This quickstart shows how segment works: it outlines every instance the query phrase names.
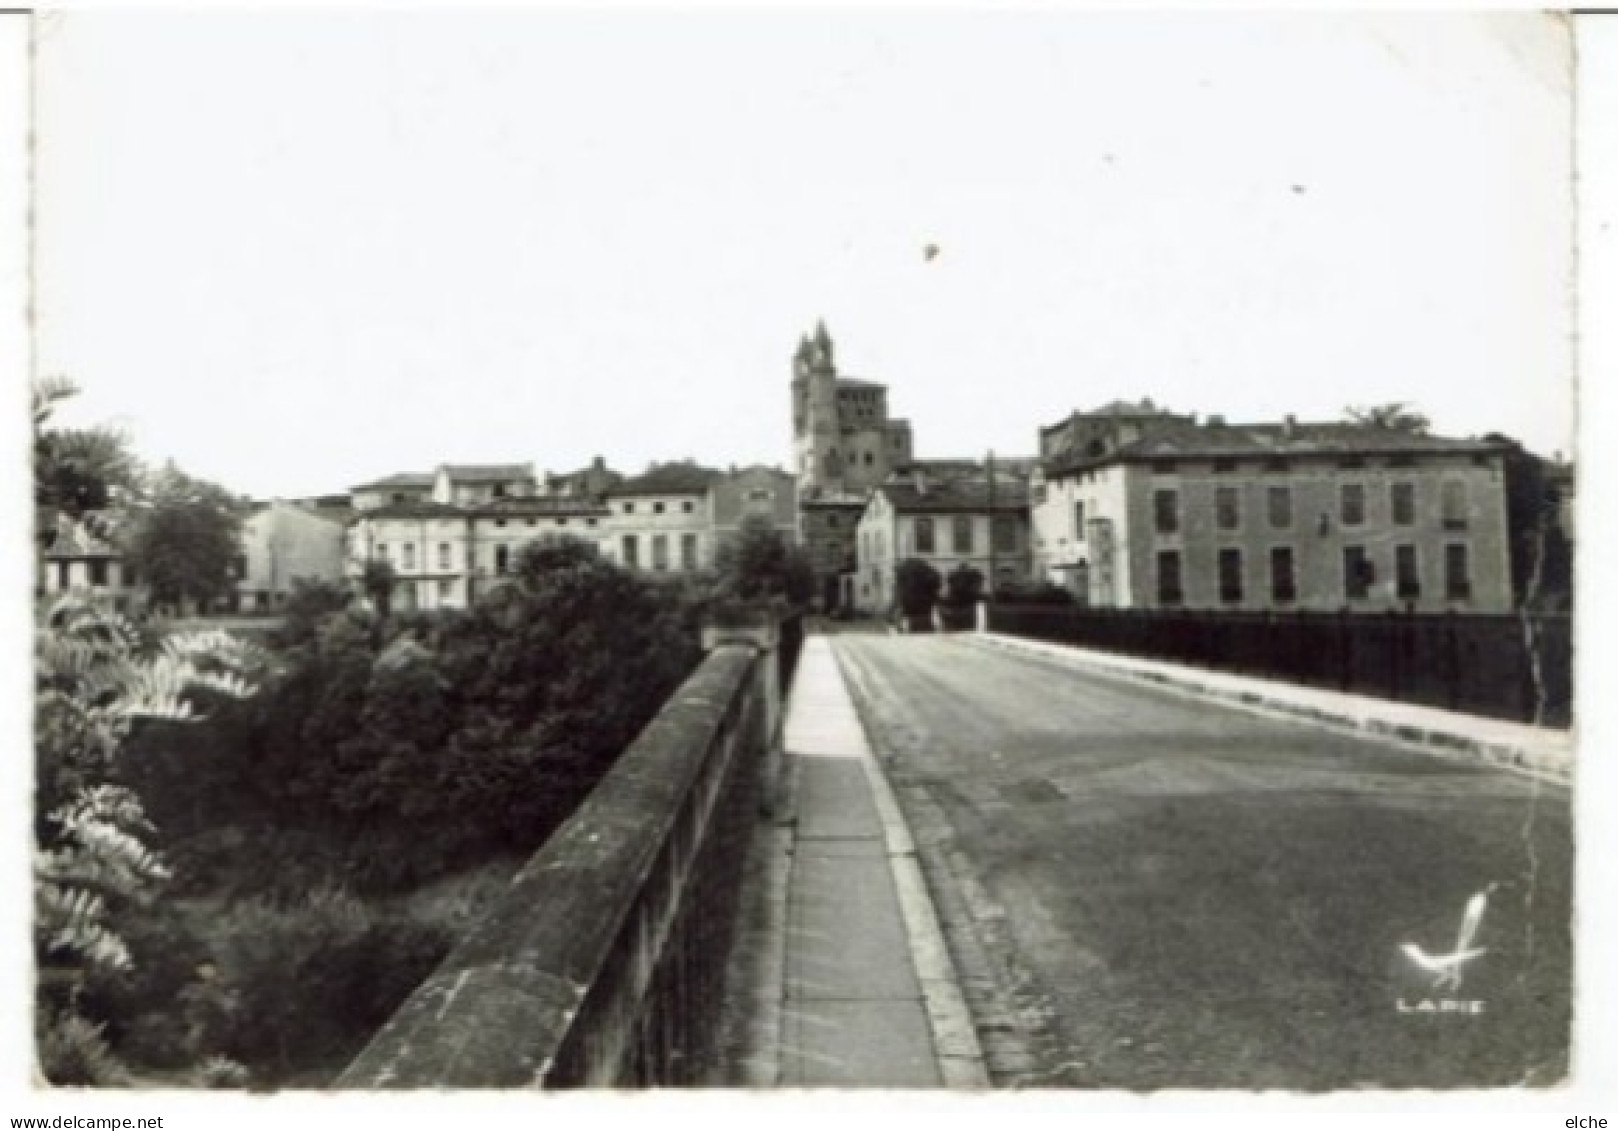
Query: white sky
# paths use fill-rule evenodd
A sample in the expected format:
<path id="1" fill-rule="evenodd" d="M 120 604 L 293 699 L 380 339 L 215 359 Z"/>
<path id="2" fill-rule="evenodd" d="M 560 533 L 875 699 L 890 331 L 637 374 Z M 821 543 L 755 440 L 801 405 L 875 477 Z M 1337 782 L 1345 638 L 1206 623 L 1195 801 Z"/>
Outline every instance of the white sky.
<path id="1" fill-rule="evenodd" d="M 304 12 L 290 14 L 77 12 L 57 19 L 40 45 L 39 371 L 72 375 L 88 388 L 75 418 L 123 423 L 142 452 L 259 496 L 333 492 L 377 475 L 449 461 L 525 459 L 562 471 L 600 454 L 629 471 L 654 458 L 789 461 L 789 359 L 799 333 L 826 317 L 845 372 L 888 382 L 893 410 L 914 420 L 919 455 L 1033 451 L 1037 425 L 1119 396 L 1240 418 L 1335 418 L 1346 404 L 1413 401 L 1448 435 L 1506 431 L 1542 451 L 1572 450 L 1568 46 L 1561 24 L 1537 14 L 1348 17 L 1304 14 L 889 13 Z"/>

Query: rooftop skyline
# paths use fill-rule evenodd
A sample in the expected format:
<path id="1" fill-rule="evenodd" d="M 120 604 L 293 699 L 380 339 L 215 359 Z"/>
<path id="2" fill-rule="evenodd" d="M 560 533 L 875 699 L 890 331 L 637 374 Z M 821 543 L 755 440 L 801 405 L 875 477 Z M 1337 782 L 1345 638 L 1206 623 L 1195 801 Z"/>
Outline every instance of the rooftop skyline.
<path id="1" fill-rule="evenodd" d="M 891 414 L 913 422 L 918 456 L 1034 451 L 1038 427 L 1118 398 L 1241 421 L 1338 419 L 1346 405 L 1409 402 L 1444 436 L 1505 432 L 1544 454 L 1572 452 L 1568 47 L 1564 25 L 1538 13 L 1352 16 L 1236 13 L 682 13 L 304 12 L 53 15 L 40 33 L 37 368 L 85 385 L 69 419 L 124 425 L 140 453 L 255 496 L 304 497 L 441 464 L 515 460 L 562 472 L 602 455 L 623 472 L 687 455 L 715 465 L 790 462 L 790 362 L 801 335 L 825 318 L 842 374 L 887 383 Z"/>

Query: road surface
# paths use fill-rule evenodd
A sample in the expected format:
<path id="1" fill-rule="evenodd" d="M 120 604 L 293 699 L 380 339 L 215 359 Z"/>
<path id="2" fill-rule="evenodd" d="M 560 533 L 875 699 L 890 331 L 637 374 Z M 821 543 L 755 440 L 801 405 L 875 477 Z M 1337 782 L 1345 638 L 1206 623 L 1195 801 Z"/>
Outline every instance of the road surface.
<path id="1" fill-rule="evenodd" d="M 1571 990 L 1571 820 L 1568 790 L 1526 777 L 1231 708 L 1114 677 L 1084 673 L 951 637 L 837 637 L 834 644 L 868 732 L 908 815 L 998 1083 L 1146 1089 L 1163 1087 L 1311 1089 L 1549 1084 L 1567 1073 Z M 1459 963 L 1460 987 L 1441 986 L 1406 953 L 1410 945 L 1433 957 L 1454 951 L 1468 900 L 1489 892 L 1473 946 L 1487 952 Z"/>

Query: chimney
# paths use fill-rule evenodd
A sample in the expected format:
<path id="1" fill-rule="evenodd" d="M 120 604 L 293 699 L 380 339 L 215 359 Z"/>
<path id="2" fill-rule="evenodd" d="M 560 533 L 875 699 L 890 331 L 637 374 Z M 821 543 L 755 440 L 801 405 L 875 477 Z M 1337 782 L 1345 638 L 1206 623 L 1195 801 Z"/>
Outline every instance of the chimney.
<path id="1" fill-rule="evenodd" d="M 1296 427 L 1296 416 L 1290 413 L 1285 415 L 1284 420 L 1283 435 L 1290 439 L 1294 435 Z"/>
<path id="2" fill-rule="evenodd" d="M 597 455 L 592 459 L 592 469 L 600 471 L 605 471 L 605 461 L 603 456 Z"/>
<path id="3" fill-rule="evenodd" d="M 927 483 L 925 473 L 921 468 L 918 467 L 913 469 L 913 482 L 915 491 L 918 495 L 925 496 L 927 489 Z"/>
<path id="4" fill-rule="evenodd" d="M 1207 422 L 1210 427 L 1223 427 L 1225 424 L 1225 417 L 1221 414 L 1210 414 Z"/>

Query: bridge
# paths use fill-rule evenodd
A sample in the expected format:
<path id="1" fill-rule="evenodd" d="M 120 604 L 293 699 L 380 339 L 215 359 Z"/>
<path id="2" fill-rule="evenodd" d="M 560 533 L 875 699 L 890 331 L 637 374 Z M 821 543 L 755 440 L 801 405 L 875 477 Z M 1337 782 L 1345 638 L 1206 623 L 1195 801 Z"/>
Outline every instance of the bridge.
<path id="1" fill-rule="evenodd" d="M 941 635 L 809 634 L 758 623 L 713 630 L 707 657 L 574 817 L 534 856 L 499 903 L 393 1017 L 339 1080 L 339 1087 L 396 1088 L 670 1085 L 960 1087 L 990 1086 L 1324 1088 L 1553 1083 L 1568 1072 L 1572 990 L 1571 740 L 1566 731 L 982 631 Z"/>

